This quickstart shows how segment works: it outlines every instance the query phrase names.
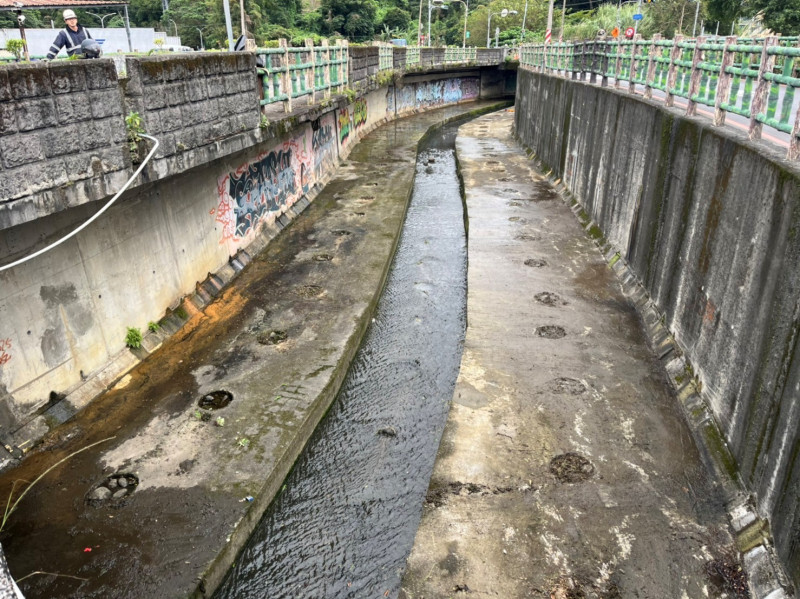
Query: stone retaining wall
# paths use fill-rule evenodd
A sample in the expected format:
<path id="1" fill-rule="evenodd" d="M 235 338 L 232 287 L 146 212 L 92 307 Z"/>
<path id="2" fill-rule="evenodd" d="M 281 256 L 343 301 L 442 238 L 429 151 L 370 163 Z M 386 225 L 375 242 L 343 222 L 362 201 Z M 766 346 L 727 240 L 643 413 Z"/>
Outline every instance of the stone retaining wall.
<path id="1" fill-rule="evenodd" d="M 71 61 L 0 66 L 0 199 L 0 230 L 43 216 L 53 211 L 79 205 L 100 194 L 105 195 L 111 189 L 120 187 L 128 177 L 130 158 L 127 150 L 122 98 L 113 61 L 109 60 Z M 10 204 L 16 201 L 14 210 L 9 209 Z"/>

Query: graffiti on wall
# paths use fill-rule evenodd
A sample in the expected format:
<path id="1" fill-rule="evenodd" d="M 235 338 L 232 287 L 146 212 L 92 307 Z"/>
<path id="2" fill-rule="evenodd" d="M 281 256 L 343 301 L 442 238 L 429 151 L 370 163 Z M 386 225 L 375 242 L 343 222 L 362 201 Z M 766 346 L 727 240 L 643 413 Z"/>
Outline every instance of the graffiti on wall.
<path id="1" fill-rule="evenodd" d="M 313 175 L 313 168 L 310 150 L 310 134 L 308 130 L 297 137 L 285 142 L 268 152 L 259 155 L 256 159 L 221 177 L 218 181 L 219 206 L 211 212 L 223 228 L 221 242 L 241 240 L 257 229 L 259 225 L 278 214 L 309 189 Z"/>
<path id="2" fill-rule="evenodd" d="M 11 339 L 0 339 L 0 366 L 3 366 L 11 360 L 11 354 L 10 352 L 12 345 Z"/>
<path id="3" fill-rule="evenodd" d="M 352 141 L 351 135 L 353 134 L 367 123 L 368 113 L 368 106 L 366 98 L 360 98 L 348 107 L 340 109 L 338 113 L 338 119 L 339 137 L 340 145 L 344 145 L 348 140 Z"/>
<path id="4" fill-rule="evenodd" d="M 475 77 L 465 77 L 415 83 L 394 90 L 390 89 L 387 93 L 387 109 L 391 111 L 395 110 L 399 113 L 409 111 L 414 109 L 445 105 L 478 98 L 479 94 L 479 79 Z"/>
<path id="5" fill-rule="evenodd" d="M 333 113 L 328 113 L 311 123 L 312 133 L 312 147 L 314 175 L 315 180 L 321 179 L 325 172 L 335 164 L 336 156 L 336 149 L 334 129 L 334 118 Z"/>
<path id="6" fill-rule="evenodd" d="M 351 126 L 350 115 L 347 107 L 346 107 L 339 110 L 338 117 L 339 139 L 342 145 L 349 138 Z"/>
<path id="7" fill-rule="evenodd" d="M 353 125 L 356 130 L 363 126 L 367 121 L 367 103 L 365 98 L 360 98 L 353 103 Z"/>

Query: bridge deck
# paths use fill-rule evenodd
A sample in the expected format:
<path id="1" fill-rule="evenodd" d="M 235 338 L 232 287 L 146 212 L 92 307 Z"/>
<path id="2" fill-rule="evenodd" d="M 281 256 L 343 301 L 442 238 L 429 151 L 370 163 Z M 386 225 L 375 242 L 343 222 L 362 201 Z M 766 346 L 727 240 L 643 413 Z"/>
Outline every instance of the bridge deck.
<path id="1" fill-rule="evenodd" d="M 717 596 L 727 582 L 729 592 L 744 583 L 741 576 L 726 580 L 709 578 L 708 571 L 736 571 L 720 488 L 705 473 L 688 429 L 659 364 L 647 344 L 639 318 L 594 243 L 543 175 L 535 171 L 511 135 L 511 113 L 488 115 L 461 127 L 457 144 L 469 215 L 468 328 L 459 377 L 427 499 L 427 503 L 400 596 L 409 599 L 465 595 L 509 597 L 688 597 Z"/>

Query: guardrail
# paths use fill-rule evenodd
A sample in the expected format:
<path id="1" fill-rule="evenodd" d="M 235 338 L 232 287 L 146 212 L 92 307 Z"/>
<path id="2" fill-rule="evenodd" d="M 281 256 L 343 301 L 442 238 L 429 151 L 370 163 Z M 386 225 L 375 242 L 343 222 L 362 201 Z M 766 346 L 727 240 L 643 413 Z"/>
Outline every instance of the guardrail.
<path id="1" fill-rule="evenodd" d="M 337 40 L 336 45 L 330 45 L 324 39 L 319 47 L 309 40 L 302 47 L 289 47 L 286 40 L 280 40 L 278 48 L 257 49 L 257 71 L 262 83 L 262 106 L 277 102 L 283 102 L 285 111 L 290 113 L 294 99 L 306 96 L 309 105 L 316 101 L 317 93 L 322 92 L 324 97 L 329 97 L 331 90 L 341 92 L 348 83 L 348 42 L 344 40 Z"/>
<path id="2" fill-rule="evenodd" d="M 489 50 L 472 47 L 397 47 L 391 44 L 378 42 L 366 47 L 350 47 L 346 41 L 338 39 L 335 46 L 324 39 L 319 47 L 308 39 L 303 46 L 289 47 L 287 40 L 279 40 L 279 47 L 257 49 L 257 73 L 261 80 L 261 107 L 282 102 L 286 112 L 291 112 L 294 100 L 305 97 L 309 104 L 314 104 L 320 91 L 327 98 L 332 92 L 341 93 L 348 86 L 358 86 L 378 72 L 421 67 L 431 67 L 455 65 L 499 64 L 505 60 L 506 49 Z"/>
<path id="3" fill-rule="evenodd" d="M 764 124 L 790 135 L 788 159 L 800 160 L 800 106 L 795 100 L 800 81 L 796 72 L 800 66 L 800 37 L 748 39 L 734 37 L 685 39 L 682 35 L 665 41 L 658 34 L 650 40 L 591 41 L 572 43 L 528 44 L 520 47 L 520 63 L 522 67 L 545 72 L 550 72 L 596 83 L 599 76 L 603 85 L 608 85 L 610 79 L 619 90 L 626 82 L 630 94 L 641 90 L 647 99 L 653 98 L 653 90 L 661 91 L 666 106 L 674 106 L 676 96 L 687 101 L 687 115 L 696 115 L 698 104 L 714 108 L 713 122 L 717 126 L 724 126 L 727 112 L 749 118 L 749 139 L 761 139 Z"/>

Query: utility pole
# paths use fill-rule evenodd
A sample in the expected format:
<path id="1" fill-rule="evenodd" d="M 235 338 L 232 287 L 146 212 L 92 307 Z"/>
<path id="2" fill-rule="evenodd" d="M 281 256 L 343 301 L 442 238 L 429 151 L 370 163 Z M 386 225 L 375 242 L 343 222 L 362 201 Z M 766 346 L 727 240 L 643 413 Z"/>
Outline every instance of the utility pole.
<path id="1" fill-rule="evenodd" d="M 223 0 L 223 5 L 225 16 L 227 35 L 228 37 L 229 51 L 234 51 L 234 43 L 231 18 L 230 5 L 229 0 Z"/>
<path id="2" fill-rule="evenodd" d="M 165 12 L 169 10 L 169 0 L 162 0 L 162 12 Z"/>
<path id="3" fill-rule="evenodd" d="M 124 6 L 124 19 L 127 39 L 128 41 L 129 51 L 133 53 L 132 39 L 130 25 L 130 21 L 128 11 L 128 6 L 126 3 Z"/>
<path id="4" fill-rule="evenodd" d="M 547 23 L 545 38 L 545 44 L 551 43 L 552 33 L 552 27 L 554 7 L 554 0 L 549 0 L 549 5 Z"/>
<path id="5" fill-rule="evenodd" d="M 697 23 L 699 14 L 700 2 L 700 0 L 696 0 L 696 10 L 694 22 L 693 29 L 692 37 L 694 38 L 696 34 Z"/>
<path id="6" fill-rule="evenodd" d="M 565 23 L 565 16 L 566 4 L 566 0 L 563 0 L 562 7 L 562 13 L 560 33 L 559 38 L 559 42 L 563 42 L 563 38 Z"/>

